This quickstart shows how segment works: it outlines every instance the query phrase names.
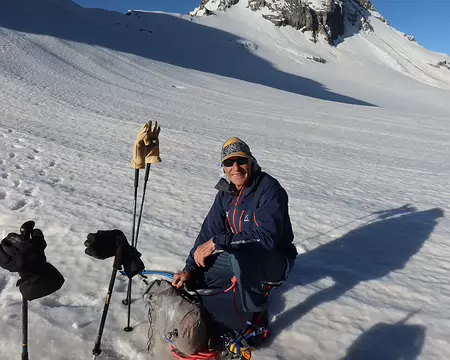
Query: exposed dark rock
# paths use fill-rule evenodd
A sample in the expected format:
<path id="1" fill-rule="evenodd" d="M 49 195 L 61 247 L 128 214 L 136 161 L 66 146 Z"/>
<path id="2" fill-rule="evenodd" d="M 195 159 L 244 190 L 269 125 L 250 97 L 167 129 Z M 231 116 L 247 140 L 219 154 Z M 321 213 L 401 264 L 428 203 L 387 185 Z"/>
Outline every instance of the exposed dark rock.
<path id="1" fill-rule="evenodd" d="M 353 0 L 357 3 L 364 8 L 368 10 L 371 10 L 376 11 L 374 6 L 373 5 L 370 0 Z"/>
<path id="2" fill-rule="evenodd" d="M 326 62 L 326 60 L 320 57 L 314 56 L 306 56 L 307 59 L 315 61 L 319 63 L 321 63 L 325 64 Z"/>
<path id="3" fill-rule="evenodd" d="M 449 71 L 450 69 L 450 59 L 449 61 L 445 60 L 438 62 L 437 65 L 439 67 L 444 67 L 448 69 Z"/>
<path id="4" fill-rule="evenodd" d="M 214 5 L 217 5 L 217 10 L 221 11 L 225 10 L 238 3 L 240 1 L 238 0 L 213 0 L 215 1 L 207 0 L 202 0 L 200 5 L 199 10 L 204 10 L 206 15 L 210 15 L 213 13 L 211 9 L 208 5 L 208 4 L 212 4 L 214 1 Z"/>
<path id="5" fill-rule="evenodd" d="M 317 33 L 323 33 L 331 44 L 338 36 L 343 34 L 344 28 L 343 8 L 341 3 L 333 1 L 329 2 L 324 11 L 317 11 L 312 9 L 302 0 L 286 0 L 284 4 L 275 2 L 274 4 L 265 0 L 249 0 L 248 4 L 249 8 L 255 11 L 259 10 L 265 7 L 277 14 L 266 14 L 261 16 L 278 26 L 291 26 L 299 30 L 313 32 L 313 37 L 317 39 Z"/>
<path id="6" fill-rule="evenodd" d="M 249 0 L 248 5 L 249 6 L 251 10 L 255 11 L 258 10 L 263 7 L 269 7 L 271 10 L 271 5 L 269 2 L 267 5 L 265 0 Z"/>
<path id="7" fill-rule="evenodd" d="M 372 32 L 373 28 L 368 19 L 370 14 L 369 10 L 376 11 L 370 0 L 324 0 L 321 9 L 314 8 L 308 0 L 240 0 L 242 1 L 248 1 L 248 6 L 251 10 L 256 11 L 265 9 L 269 10 L 262 14 L 264 18 L 270 21 L 277 26 L 289 26 L 302 31 L 311 31 L 313 41 L 317 41 L 319 34 L 323 34 L 330 44 L 334 44 L 338 37 L 344 35 L 346 25 L 354 26 L 357 31 Z M 212 13 L 207 9 L 214 8 L 222 10 L 230 7 L 238 2 L 239 0 L 202 0 L 198 11 L 208 14 Z M 386 22 L 386 20 L 380 15 L 376 15 L 380 20 Z"/>
<path id="8" fill-rule="evenodd" d="M 404 35 L 409 41 L 413 42 L 417 42 L 414 36 L 404 34 Z"/>

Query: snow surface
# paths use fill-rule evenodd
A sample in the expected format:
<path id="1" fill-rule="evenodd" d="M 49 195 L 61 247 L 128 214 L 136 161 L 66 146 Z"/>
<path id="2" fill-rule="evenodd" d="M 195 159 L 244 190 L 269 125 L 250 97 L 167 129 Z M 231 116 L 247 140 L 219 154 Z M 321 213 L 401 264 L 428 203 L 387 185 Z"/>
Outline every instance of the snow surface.
<path id="1" fill-rule="evenodd" d="M 0 237 L 17 230 L 23 222 L 33 218 L 48 240 L 47 257 L 65 276 L 66 282 L 60 291 L 29 303 L 29 337 L 30 359 L 91 359 L 113 261 L 97 261 L 83 254 L 86 235 L 99 229 L 122 229 L 131 240 L 133 193 L 132 145 L 142 124 L 151 119 L 160 121 L 162 163 L 152 167 L 138 246 L 148 269 L 175 271 L 181 269 L 214 196 L 219 173 L 219 149 L 226 138 L 237 135 L 249 143 L 262 168 L 278 178 L 288 193 L 296 244 L 301 253 L 288 282 L 271 294 L 270 307 L 272 336 L 268 346 L 254 352 L 254 359 L 449 359 L 450 351 L 449 219 L 450 71 L 427 66 L 449 57 L 427 51 L 377 19 L 371 19 L 375 32 L 347 35 L 336 48 L 310 42 L 307 35 L 289 28 L 277 28 L 240 3 L 226 12 L 203 18 L 148 13 L 138 18 L 101 10 L 84 9 L 67 0 L 2 0 L 0 11 Z M 172 358 L 164 349 L 147 353 L 148 322 L 142 296 L 145 284 L 135 281 L 132 312 L 133 332 L 125 333 L 126 311 L 121 302 L 128 284 L 122 276 L 117 277 L 102 342 L 102 359 L 131 360 Z M 21 351 L 21 296 L 15 285 L 18 275 L 0 271 L 0 359 L 18 359 Z M 308 56 L 324 57 L 326 65 L 309 60 Z M 224 306 L 230 306 L 230 299 L 215 299 Z"/>

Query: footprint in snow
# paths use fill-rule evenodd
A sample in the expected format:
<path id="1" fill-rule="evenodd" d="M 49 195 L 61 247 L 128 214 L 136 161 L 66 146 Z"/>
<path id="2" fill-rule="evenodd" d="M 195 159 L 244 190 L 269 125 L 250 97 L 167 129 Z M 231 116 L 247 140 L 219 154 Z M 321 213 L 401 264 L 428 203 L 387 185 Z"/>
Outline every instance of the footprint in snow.
<path id="1" fill-rule="evenodd" d="M 52 184 L 54 185 L 58 184 L 62 182 L 62 179 L 60 178 L 52 178 L 51 181 Z"/>
<path id="2" fill-rule="evenodd" d="M 7 179 L 9 176 L 9 174 L 7 173 L 1 173 L 0 176 L 2 179 Z"/>
<path id="3" fill-rule="evenodd" d="M 11 206 L 11 210 L 18 210 L 24 207 L 27 203 L 28 202 L 24 199 L 17 201 L 16 203 Z"/>
<path id="4" fill-rule="evenodd" d="M 7 193 L 5 191 L 1 190 L 0 191 L 0 200 L 2 200 L 6 199 L 7 195 Z"/>
<path id="5" fill-rule="evenodd" d="M 29 205 L 30 208 L 34 209 L 40 206 L 41 204 L 41 202 L 37 200 L 33 200 L 35 201 L 32 201 Z"/>
<path id="6" fill-rule="evenodd" d="M 29 189 L 25 189 L 23 192 L 24 195 L 27 196 L 33 196 L 35 193 L 36 188 L 35 190 L 35 188 L 31 188 Z"/>

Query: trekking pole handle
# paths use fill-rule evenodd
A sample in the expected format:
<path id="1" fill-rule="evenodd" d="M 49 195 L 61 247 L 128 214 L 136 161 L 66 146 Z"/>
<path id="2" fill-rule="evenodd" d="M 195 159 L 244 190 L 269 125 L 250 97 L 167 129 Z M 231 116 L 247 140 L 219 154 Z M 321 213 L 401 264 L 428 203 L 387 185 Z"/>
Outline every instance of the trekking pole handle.
<path id="1" fill-rule="evenodd" d="M 24 238 L 24 240 L 30 240 L 31 238 L 31 234 L 34 228 L 35 224 L 35 222 L 31 220 L 26 222 L 21 226 L 20 231 L 21 234 Z"/>

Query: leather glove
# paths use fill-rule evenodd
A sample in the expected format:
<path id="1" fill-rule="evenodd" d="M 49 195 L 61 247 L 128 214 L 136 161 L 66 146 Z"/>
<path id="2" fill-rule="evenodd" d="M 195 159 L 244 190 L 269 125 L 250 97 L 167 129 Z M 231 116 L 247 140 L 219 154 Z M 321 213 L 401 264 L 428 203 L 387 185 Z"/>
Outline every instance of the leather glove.
<path id="1" fill-rule="evenodd" d="M 141 129 L 137 137 L 133 148 L 133 152 L 132 167 L 136 169 L 144 169 L 146 164 L 154 164 L 159 163 L 162 161 L 160 157 L 159 146 L 159 138 L 160 128 L 156 120 L 153 130 L 152 128 L 152 121 L 148 121 Z"/>
<path id="2" fill-rule="evenodd" d="M 131 278 L 144 270 L 145 266 L 140 258 L 142 254 L 129 244 L 125 235 L 119 230 L 108 230 L 106 231 L 100 230 L 95 233 L 89 233 L 87 236 L 87 240 L 83 243 L 86 247 L 85 252 L 86 254 L 95 258 L 103 260 L 115 256 L 114 267 L 119 270 L 122 266 L 127 276 Z"/>

